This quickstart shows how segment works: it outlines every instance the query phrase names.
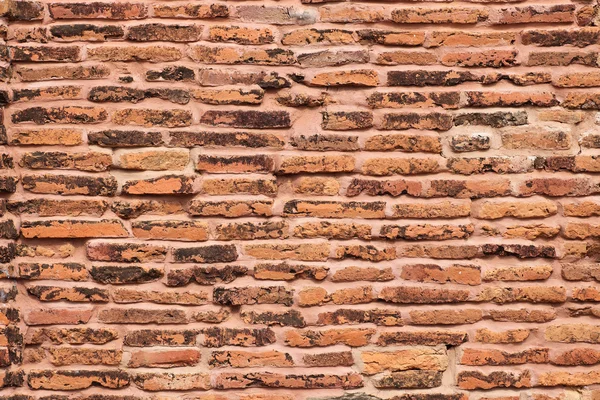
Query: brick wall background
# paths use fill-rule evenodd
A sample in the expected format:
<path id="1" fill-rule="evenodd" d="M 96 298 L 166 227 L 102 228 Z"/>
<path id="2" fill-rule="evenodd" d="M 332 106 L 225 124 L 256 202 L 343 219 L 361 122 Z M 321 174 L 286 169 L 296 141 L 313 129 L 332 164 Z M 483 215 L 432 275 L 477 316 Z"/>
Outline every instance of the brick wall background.
<path id="1" fill-rule="evenodd" d="M 0 399 L 115 400 L 154 399 L 251 400 L 335 399 L 346 400 L 595 400 L 600 398 L 600 306 L 600 218 L 600 136 L 599 7 L 594 1 L 508 0 L 332 2 L 325 0 L 239 1 L 143 1 L 68 2 L 0 1 L 2 131 L 0 166 L 1 217 L 0 222 Z"/>

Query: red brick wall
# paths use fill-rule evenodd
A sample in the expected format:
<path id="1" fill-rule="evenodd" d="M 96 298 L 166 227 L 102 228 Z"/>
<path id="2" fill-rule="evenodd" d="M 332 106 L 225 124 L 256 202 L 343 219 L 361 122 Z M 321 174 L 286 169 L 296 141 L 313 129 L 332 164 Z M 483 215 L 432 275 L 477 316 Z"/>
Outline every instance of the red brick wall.
<path id="1" fill-rule="evenodd" d="M 93 2 L 1 1 L 1 59 L 0 206 L 0 399 L 32 399 L 373 400 L 590 400 L 600 398 L 600 306 L 600 199 L 600 136 L 599 7 L 595 2 L 560 0 L 366 1 L 293 0 L 271 1 L 174 1 L 144 0 Z"/>

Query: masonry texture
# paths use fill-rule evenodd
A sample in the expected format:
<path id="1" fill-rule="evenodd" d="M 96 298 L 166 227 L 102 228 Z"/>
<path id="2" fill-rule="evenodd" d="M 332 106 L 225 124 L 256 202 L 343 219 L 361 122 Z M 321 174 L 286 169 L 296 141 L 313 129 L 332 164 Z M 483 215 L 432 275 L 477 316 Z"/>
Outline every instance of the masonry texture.
<path id="1" fill-rule="evenodd" d="M 321 0 L 68 2 L 0 0 L 0 400 L 170 400 L 599 400 L 600 393 L 600 5 L 584 0 L 340 1 Z"/>

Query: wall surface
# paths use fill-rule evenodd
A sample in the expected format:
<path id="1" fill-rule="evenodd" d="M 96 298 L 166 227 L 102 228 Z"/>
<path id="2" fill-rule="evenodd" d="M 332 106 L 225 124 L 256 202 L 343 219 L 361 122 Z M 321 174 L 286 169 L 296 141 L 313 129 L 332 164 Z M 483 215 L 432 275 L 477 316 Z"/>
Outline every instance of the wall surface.
<path id="1" fill-rule="evenodd" d="M 0 400 L 99 400 L 172 399 L 231 400 L 481 400 L 600 400 L 600 251 L 600 89 L 600 6 L 594 2 L 561 0 L 468 0 L 336 2 L 325 0 L 239 1 L 145 1 L 66 2 L 0 1 L 0 102 L 3 115 L 0 141 Z"/>

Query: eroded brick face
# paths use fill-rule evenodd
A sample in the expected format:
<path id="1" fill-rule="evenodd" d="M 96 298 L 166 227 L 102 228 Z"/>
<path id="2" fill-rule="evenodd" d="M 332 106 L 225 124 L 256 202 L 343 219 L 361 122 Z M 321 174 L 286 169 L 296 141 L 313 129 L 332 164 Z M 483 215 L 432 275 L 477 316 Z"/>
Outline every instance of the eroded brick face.
<path id="1" fill-rule="evenodd" d="M 0 0 L 0 400 L 600 400 L 600 393 L 600 4 L 595 0 L 442 0 L 416 1 L 270 0 L 249 2 L 230 0 Z"/>

